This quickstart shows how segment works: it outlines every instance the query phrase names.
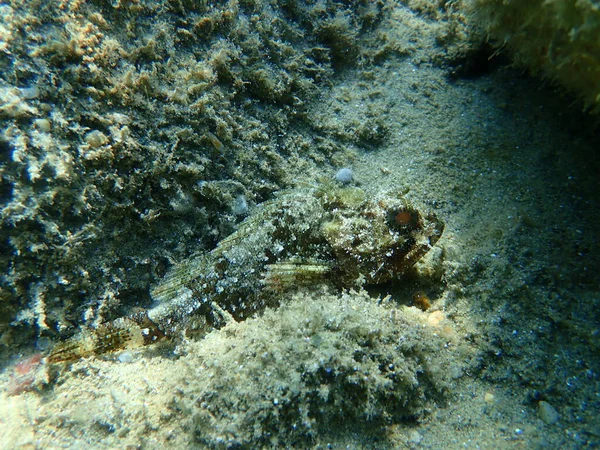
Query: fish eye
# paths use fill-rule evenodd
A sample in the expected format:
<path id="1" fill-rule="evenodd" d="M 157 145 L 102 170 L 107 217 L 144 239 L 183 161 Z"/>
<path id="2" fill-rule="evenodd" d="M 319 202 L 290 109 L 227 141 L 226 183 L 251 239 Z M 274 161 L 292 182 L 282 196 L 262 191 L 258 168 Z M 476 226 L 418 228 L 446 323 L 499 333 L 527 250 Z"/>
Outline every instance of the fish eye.
<path id="1" fill-rule="evenodd" d="M 404 231 L 412 230 L 418 227 L 419 221 L 419 217 L 418 212 L 410 208 L 397 208 L 390 211 L 388 215 L 388 222 L 390 227 L 397 230 Z"/>

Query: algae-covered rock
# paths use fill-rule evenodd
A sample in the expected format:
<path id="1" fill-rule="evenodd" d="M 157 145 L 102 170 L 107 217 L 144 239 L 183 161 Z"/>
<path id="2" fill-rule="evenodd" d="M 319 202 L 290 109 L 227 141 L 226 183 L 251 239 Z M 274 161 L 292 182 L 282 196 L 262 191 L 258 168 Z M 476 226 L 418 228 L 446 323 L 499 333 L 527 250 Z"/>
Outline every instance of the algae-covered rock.
<path id="1" fill-rule="evenodd" d="M 455 362 L 454 351 L 446 348 L 438 330 L 426 324 L 426 315 L 411 308 L 405 309 L 379 304 L 365 294 L 350 293 L 339 296 L 324 294 L 315 297 L 302 294 L 295 295 L 278 310 L 271 310 L 259 319 L 233 325 L 187 346 L 188 379 L 193 381 L 185 389 L 185 399 L 180 402 L 194 418 L 193 437 L 199 444 L 213 448 L 256 448 L 264 446 L 278 446 L 306 448 L 319 436 L 321 440 L 335 429 L 364 427 L 374 433 L 384 425 L 418 417 L 432 401 L 442 400 L 444 391 L 451 384 L 451 368 Z"/>
<path id="2" fill-rule="evenodd" d="M 18 396 L 8 397 L 0 392 L 0 409 L 10 411 L 0 422 L 2 448 L 27 448 L 22 443 L 34 442 L 45 448 L 77 448 L 83 445 L 94 448 L 328 448 L 399 448 L 392 435 L 394 427 L 415 425 L 415 421 L 426 421 L 430 410 L 445 404 L 474 355 L 470 346 L 459 338 L 450 319 L 440 321 L 441 312 L 428 314 L 414 308 L 400 307 L 392 299 L 371 298 L 365 293 L 332 294 L 321 288 L 288 295 L 279 308 L 266 310 L 263 315 L 240 322 L 234 321 L 200 339 L 183 342 L 173 354 L 171 346 L 147 347 L 145 352 L 128 351 L 115 358 L 89 358 L 41 372 L 47 379 L 33 381 L 31 369 L 39 360 L 39 356 L 20 361 L 19 367 L 21 377 L 8 384 Z M 28 376 L 36 386 L 35 393 L 23 393 Z M 7 377 L 0 373 L 0 383 L 7 383 Z"/>
<path id="3" fill-rule="evenodd" d="M 167 263 L 214 246 L 223 237 L 231 233 L 241 219 L 234 202 L 242 195 L 251 206 L 270 197 L 273 192 L 293 183 L 300 173 L 313 173 L 333 160 L 346 164 L 355 152 L 315 129 L 307 105 L 329 85 L 336 70 L 356 65 L 361 51 L 371 51 L 362 45 L 385 13 L 380 3 L 355 2 L 329 5 L 258 1 L 196 2 L 188 1 L 158 2 L 7 2 L 0 6 L 0 177 L 0 334 L 0 352 L 9 346 L 29 342 L 38 335 L 70 334 L 80 323 L 97 324 L 120 315 L 118 309 L 125 305 L 149 303 L 149 284 L 161 276 Z M 351 41 L 353 58 L 344 65 L 345 43 Z"/>
<path id="4" fill-rule="evenodd" d="M 600 111 L 600 25 L 600 4 L 593 0 L 574 1 L 570 0 L 470 0 L 470 6 L 473 22 L 484 30 L 492 43 L 501 48 L 505 47 L 512 53 L 515 63 L 527 68 L 534 74 L 541 74 L 550 79 L 556 81 L 582 98 L 586 106 L 596 112 Z"/>

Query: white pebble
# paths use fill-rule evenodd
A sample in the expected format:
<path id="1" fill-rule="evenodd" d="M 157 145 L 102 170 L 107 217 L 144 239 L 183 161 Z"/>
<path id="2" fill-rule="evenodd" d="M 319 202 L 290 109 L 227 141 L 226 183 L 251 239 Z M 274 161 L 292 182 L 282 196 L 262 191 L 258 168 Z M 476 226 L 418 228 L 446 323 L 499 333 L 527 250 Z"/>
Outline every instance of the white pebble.
<path id="1" fill-rule="evenodd" d="M 239 195 L 234 199 L 233 210 L 233 211 L 236 215 L 241 216 L 246 215 L 248 212 L 248 205 L 246 199 L 244 195 Z"/>
<path id="2" fill-rule="evenodd" d="M 49 338 L 45 337 L 39 337 L 36 342 L 36 348 L 41 351 L 45 351 L 46 350 L 51 346 L 51 342 Z"/>
<path id="3" fill-rule="evenodd" d="M 46 119 L 40 119 L 35 119 L 34 123 L 39 130 L 46 133 L 51 131 L 51 124 L 50 120 Z"/>
<path id="4" fill-rule="evenodd" d="M 538 415 L 541 420 L 545 423 L 549 425 L 554 424 L 558 422 L 560 417 L 558 412 L 556 410 L 552 405 L 545 401 L 540 401 L 538 404 Z"/>
<path id="5" fill-rule="evenodd" d="M 86 134 L 85 139 L 89 146 L 94 148 L 99 147 L 107 143 L 108 139 L 105 134 L 98 130 L 94 130 Z"/>
<path id="6" fill-rule="evenodd" d="M 30 87 L 22 88 L 20 89 L 21 95 L 24 99 L 35 99 L 39 97 L 39 91 L 37 87 L 36 86 L 32 86 Z"/>
<path id="7" fill-rule="evenodd" d="M 409 435 L 408 437 L 408 441 L 411 443 L 418 444 L 422 441 L 422 435 L 416 430 L 412 430 Z"/>
<path id="8" fill-rule="evenodd" d="M 133 353 L 131 351 L 125 350 L 118 356 L 118 360 L 123 363 L 130 363 L 133 361 L 134 357 Z"/>
<path id="9" fill-rule="evenodd" d="M 348 168 L 341 168 L 337 173 L 335 177 L 336 181 L 337 181 L 343 184 L 348 184 L 352 182 L 353 180 L 353 173 L 352 169 Z"/>

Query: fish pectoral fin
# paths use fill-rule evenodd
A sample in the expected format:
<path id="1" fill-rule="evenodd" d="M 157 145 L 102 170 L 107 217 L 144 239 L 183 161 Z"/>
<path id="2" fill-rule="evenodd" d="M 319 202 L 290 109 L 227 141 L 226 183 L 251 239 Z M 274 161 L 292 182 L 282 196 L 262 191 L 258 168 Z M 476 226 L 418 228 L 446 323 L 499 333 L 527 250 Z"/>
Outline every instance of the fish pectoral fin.
<path id="1" fill-rule="evenodd" d="M 298 258 L 279 261 L 273 264 L 266 265 L 266 271 L 263 275 L 263 283 L 266 289 L 276 292 L 280 292 L 301 286 L 307 286 L 324 282 L 331 271 L 331 266 L 323 261 L 313 260 L 309 260 Z"/>

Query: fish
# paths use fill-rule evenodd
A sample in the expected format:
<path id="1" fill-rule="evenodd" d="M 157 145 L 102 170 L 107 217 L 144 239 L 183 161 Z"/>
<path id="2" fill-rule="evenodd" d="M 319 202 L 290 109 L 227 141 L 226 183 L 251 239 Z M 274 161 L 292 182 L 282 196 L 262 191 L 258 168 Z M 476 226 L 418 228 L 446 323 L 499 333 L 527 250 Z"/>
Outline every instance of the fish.
<path id="1" fill-rule="evenodd" d="M 225 238 L 211 251 L 197 255 L 173 265 L 162 279 L 149 291 L 155 306 L 83 331 L 53 347 L 45 358 L 46 363 L 53 364 L 75 361 L 79 359 L 147 345 L 193 332 L 200 335 L 221 328 L 232 321 L 241 321 L 255 316 L 269 307 L 277 307 L 289 291 L 326 284 L 338 290 L 359 289 L 368 285 L 378 285 L 400 277 L 430 250 L 442 236 L 445 224 L 432 212 L 422 213 L 405 198 L 405 191 L 399 189 L 382 192 L 367 192 L 360 188 L 326 184 L 318 186 L 303 186 L 288 190 L 257 206 L 232 234 Z"/>

